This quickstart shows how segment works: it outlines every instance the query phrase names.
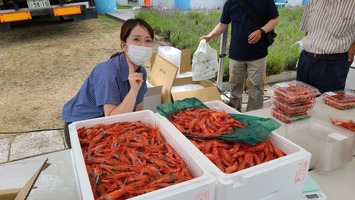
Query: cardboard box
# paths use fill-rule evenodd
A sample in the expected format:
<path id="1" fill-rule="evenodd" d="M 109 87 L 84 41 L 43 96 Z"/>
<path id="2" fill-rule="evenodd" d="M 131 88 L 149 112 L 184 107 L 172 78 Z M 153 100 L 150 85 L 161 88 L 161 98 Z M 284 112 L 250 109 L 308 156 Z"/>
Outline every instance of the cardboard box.
<path id="1" fill-rule="evenodd" d="M 171 146 L 175 151 L 185 162 L 190 172 L 194 178 L 190 180 L 147 193 L 131 198 L 136 200 L 140 199 L 149 200 L 155 200 L 157 199 L 164 200 L 199 199 L 204 200 L 214 200 L 215 184 L 215 178 L 209 173 L 186 151 L 185 152 L 186 147 L 180 144 L 174 136 L 175 134 L 162 123 L 152 111 L 146 110 L 123 114 L 75 122 L 69 125 L 69 129 L 71 140 L 73 163 L 77 177 L 78 183 L 78 190 L 82 199 L 87 200 L 92 200 L 94 199 L 81 148 L 78 136 L 77 129 L 83 127 L 91 127 L 98 124 L 109 124 L 117 122 L 133 122 L 140 121 L 147 125 L 159 127 L 163 137 Z"/>
<path id="2" fill-rule="evenodd" d="M 180 87 L 185 85 L 187 88 L 189 84 L 194 84 L 199 85 L 202 87 L 199 89 L 194 89 L 190 90 L 186 89 L 185 91 L 181 91 L 175 92 L 171 91 L 172 99 L 175 100 L 181 100 L 187 98 L 195 97 L 204 102 L 212 101 L 217 100 L 221 101 L 222 100 L 218 89 L 214 84 L 207 80 L 198 81 L 194 81 L 193 82 L 192 77 L 188 77 L 184 78 L 179 78 L 174 80 L 173 87 L 179 86 Z"/>
<path id="3" fill-rule="evenodd" d="M 286 156 L 263 163 L 234 173 L 228 174 L 224 173 L 214 164 L 180 132 L 176 137 L 178 141 L 185 144 L 197 162 L 206 167 L 209 172 L 215 176 L 216 180 L 216 194 L 215 199 L 222 200 L 247 199 L 250 200 L 271 199 L 275 199 L 279 200 L 284 199 L 301 199 L 302 192 L 309 166 L 311 154 L 301 147 L 274 132 L 271 133 L 269 137 L 273 145 L 280 149 L 287 154 Z M 228 113 L 238 113 L 236 110 L 219 101 L 213 101 L 205 103 L 210 109 L 220 111 L 224 110 Z M 156 114 L 160 116 L 160 119 L 166 123 L 170 128 L 168 129 L 176 129 L 174 125 L 169 122 L 166 118 Z"/>
<path id="4" fill-rule="evenodd" d="M 47 165 L 46 164 L 48 160 L 49 159 L 45 159 L 45 160 L 43 163 L 33 175 L 27 183 L 21 188 L 17 188 L 4 190 L 0 190 L 0 199 L 3 200 L 26 200 L 32 188 L 41 172 L 41 171 L 45 169 Z"/>
<path id="5" fill-rule="evenodd" d="M 178 70 L 177 66 L 176 66 L 167 60 L 162 57 L 158 55 L 155 55 L 155 57 L 150 74 L 150 76 L 148 82 L 155 87 L 162 86 L 162 90 L 161 95 L 162 99 L 162 103 L 164 103 L 172 101 L 171 94 L 170 96 L 170 91 L 173 85 L 174 80 L 176 76 Z"/>
<path id="6" fill-rule="evenodd" d="M 162 57 L 156 54 L 154 60 L 150 62 L 153 63 L 148 82 L 154 86 L 162 86 L 162 103 L 171 102 L 175 100 L 180 100 L 185 98 L 194 97 L 199 99 L 204 102 L 216 100 L 221 100 L 220 94 L 218 89 L 215 85 L 208 81 L 192 81 L 192 77 L 176 78 L 177 70 L 178 72 L 178 67 L 172 63 Z M 202 86 L 202 89 L 189 90 L 178 92 L 171 93 L 172 87 L 177 86 L 187 85 L 188 84 L 198 84 Z"/>
<path id="7" fill-rule="evenodd" d="M 177 75 L 182 73 L 189 72 L 192 70 L 191 67 L 191 51 L 188 49 L 184 49 L 182 50 L 181 51 L 181 55 L 180 66 L 174 66 L 178 67 L 178 71 L 179 73 Z M 155 60 L 157 53 L 158 52 L 153 52 L 152 56 L 150 60 L 151 65 L 152 67 Z M 170 62 L 169 59 L 168 61 Z"/>

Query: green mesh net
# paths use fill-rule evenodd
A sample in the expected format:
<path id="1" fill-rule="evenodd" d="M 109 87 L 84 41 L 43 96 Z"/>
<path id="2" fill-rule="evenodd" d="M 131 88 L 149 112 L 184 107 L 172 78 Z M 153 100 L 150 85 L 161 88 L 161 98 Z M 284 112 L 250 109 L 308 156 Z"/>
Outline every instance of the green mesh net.
<path id="1" fill-rule="evenodd" d="M 210 139 L 214 138 L 232 141 L 239 142 L 244 142 L 254 146 L 256 143 L 265 141 L 270 133 L 275 130 L 279 128 L 281 124 L 271 118 L 264 118 L 246 115 L 242 114 L 228 113 L 231 117 L 243 123 L 246 126 L 243 128 L 234 128 L 230 135 L 228 134 L 210 137 L 204 137 L 186 134 L 184 136 L 205 139 Z M 205 104 L 196 98 L 185 98 L 187 99 L 179 100 L 175 101 L 174 103 L 170 102 L 162 104 L 156 107 L 158 113 L 163 116 L 169 119 L 168 117 L 170 113 L 175 114 L 181 110 L 185 110 L 191 108 L 209 108 Z"/>

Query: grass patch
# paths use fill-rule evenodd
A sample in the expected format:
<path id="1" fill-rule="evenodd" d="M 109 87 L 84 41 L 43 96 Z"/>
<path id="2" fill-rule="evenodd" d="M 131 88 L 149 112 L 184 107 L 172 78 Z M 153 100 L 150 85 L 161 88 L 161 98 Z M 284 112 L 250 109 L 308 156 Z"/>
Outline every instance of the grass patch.
<path id="1" fill-rule="evenodd" d="M 195 52 L 198 46 L 200 36 L 208 34 L 219 22 L 221 15 L 221 11 L 217 10 L 209 11 L 210 10 L 184 12 L 176 11 L 164 11 L 151 10 L 147 11 L 141 11 L 135 17 L 145 19 L 153 28 L 156 34 L 164 37 L 175 45 L 176 48 L 181 49 L 189 48 L 191 52 Z M 273 45 L 268 49 L 269 53 L 267 60 L 267 74 L 270 75 L 279 73 L 286 70 L 294 70 L 299 56 L 299 51 L 297 45 L 293 46 L 293 44 L 301 39 L 304 34 L 304 32 L 299 29 L 299 26 L 304 8 L 279 8 L 280 21 L 275 30 L 278 35 Z M 220 48 L 220 37 L 217 37 L 209 41 L 210 46 L 219 52 Z M 229 63 L 228 55 L 225 60 L 224 73 L 225 78 L 228 78 L 229 71 L 228 67 Z M 226 54 L 228 51 L 230 40 L 230 33 L 231 27 L 229 29 Z"/>
<path id="2" fill-rule="evenodd" d="M 119 9 L 131 9 L 132 7 L 133 6 L 123 5 L 118 5 L 117 3 L 116 8 Z"/>
<path id="3" fill-rule="evenodd" d="M 114 19 L 105 15 L 99 15 L 98 18 L 99 21 L 104 23 L 113 25 L 117 24 L 117 20 Z"/>

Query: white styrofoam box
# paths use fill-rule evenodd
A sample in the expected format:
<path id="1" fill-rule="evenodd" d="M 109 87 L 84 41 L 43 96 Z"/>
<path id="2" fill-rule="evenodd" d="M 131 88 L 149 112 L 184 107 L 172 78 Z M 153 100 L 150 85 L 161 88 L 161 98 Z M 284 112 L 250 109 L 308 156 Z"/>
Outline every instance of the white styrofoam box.
<path id="1" fill-rule="evenodd" d="M 162 95 L 161 97 L 162 89 L 163 85 L 158 86 L 154 86 L 147 82 L 147 85 L 148 89 L 146 93 L 145 94 L 143 102 L 144 102 L 144 110 L 150 110 L 154 112 L 156 112 L 156 107 L 162 103 Z"/>
<path id="2" fill-rule="evenodd" d="M 204 88 L 202 85 L 198 84 L 187 84 L 185 85 L 173 86 L 171 90 L 171 93 L 185 91 L 196 90 Z"/>
<path id="3" fill-rule="evenodd" d="M 351 133 L 345 130 L 341 130 L 341 129 L 323 121 L 313 118 L 297 122 L 296 122 L 288 126 L 287 129 L 286 137 L 290 140 L 301 146 L 311 153 L 312 157 L 310 167 L 320 172 L 327 172 L 343 166 L 352 160 L 352 155 L 354 139 L 354 134 Z"/>
<path id="4" fill-rule="evenodd" d="M 301 147 L 274 132 L 270 134 L 269 138 L 273 145 L 280 149 L 287 154 L 286 156 L 257 165 L 231 174 L 224 173 L 215 165 L 196 147 L 180 132 L 175 137 L 189 149 L 191 149 L 191 153 L 198 162 L 205 166 L 208 171 L 216 177 L 216 188 L 215 199 L 219 200 L 246 199 L 250 200 L 271 199 L 279 200 L 290 199 L 300 199 L 302 194 L 304 184 L 308 170 L 311 156 L 311 154 Z M 211 101 L 205 103 L 210 109 L 218 111 L 224 110 L 228 113 L 238 113 L 236 110 L 220 101 Z M 161 116 L 157 113 L 156 115 L 170 127 L 169 129 L 176 129 L 174 125 L 169 122 L 165 117 Z"/>
<path id="5" fill-rule="evenodd" d="M 158 49 L 158 55 L 162 56 L 164 58 L 174 64 L 179 68 L 180 67 L 181 59 L 181 50 L 178 49 L 174 47 L 168 46 L 159 46 Z"/>
<path id="6" fill-rule="evenodd" d="M 349 70 L 346 81 L 345 86 L 346 89 L 349 89 L 355 91 L 355 60 L 352 65 L 349 69 Z"/>
<path id="7" fill-rule="evenodd" d="M 169 130 L 156 116 L 151 110 L 144 110 L 123 114 L 75 122 L 69 125 L 69 129 L 71 141 L 73 161 L 74 170 L 77 176 L 79 196 L 85 200 L 92 200 L 94 199 L 82 153 L 78 136 L 77 129 L 83 127 L 91 127 L 97 124 L 109 124 L 117 122 L 131 122 L 140 121 L 147 125 L 159 127 L 164 138 L 184 161 L 188 167 L 188 169 L 194 178 L 190 180 L 167 187 L 151 192 L 132 198 L 130 199 L 139 200 L 141 199 L 148 200 L 164 199 L 169 200 L 194 199 L 209 200 L 214 199 L 215 187 L 215 178 L 195 160 L 190 155 L 183 145 L 180 144 L 174 136 L 171 132 L 175 130 Z"/>

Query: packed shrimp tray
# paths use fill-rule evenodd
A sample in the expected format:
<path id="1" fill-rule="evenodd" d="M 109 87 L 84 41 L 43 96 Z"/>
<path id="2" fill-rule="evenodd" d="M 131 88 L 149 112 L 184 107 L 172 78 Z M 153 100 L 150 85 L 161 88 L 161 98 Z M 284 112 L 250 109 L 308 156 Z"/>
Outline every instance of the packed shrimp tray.
<path id="1" fill-rule="evenodd" d="M 341 90 L 339 91 L 335 91 L 327 92 L 322 95 L 322 102 L 334 108 L 341 110 L 345 110 L 355 108 L 355 93 L 349 90 Z"/>
<path id="2" fill-rule="evenodd" d="M 302 192 L 310 162 L 311 154 L 301 147 L 287 139 L 271 131 L 265 142 L 260 142 L 253 146 L 249 146 L 235 142 L 232 144 L 217 143 L 213 141 L 202 147 L 203 141 L 197 143 L 192 139 L 187 137 L 180 131 L 174 133 L 179 142 L 186 146 L 190 147 L 186 149 L 192 149 L 191 153 L 196 161 L 206 167 L 207 171 L 211 173 L 216 179 L 216 189 L 214 199 L 221 199 L 225 200 L 240 199 L 256 200 L 263 199 L 301 199 Z M 233 113 L 238 114 L 238 112 L 221 101 L 211 101 L 204 103 L 209 109 L 218 112 Z M 156 115 L 169 126 L 169 130 L 174 128 L 179 130 L 172 120 L 158 114 Z M 233 159 L 240 163 L 237 164 L 230 163 Z M 273 158 L 268 157 L 270 154 L 274 154 Z M 206 153 L 206 148 L 211 150 Z M 233 154 L 228 155 L 233 150 Z M 229 166 L 224 169 L 223 166 Z M 219 150 L 218 146 L 222 146 Z"/>
<path id="3" fill-rule="evenodd" d="M 213 175 L 192 157 L 189 150 L 190 146 L 180 143 L 176 137 L 179 133 L 174 133 L 175 129 L 170 130 L 152 111 L 148 110 L 135 112 L 100 118 L 75 122 L 69 125 L 69 131 L 71 139 L 72 153 L 72 161 L 76 177 L 78 193 L 82 200 L 127 199 L 149 199 L 174 199 L 178 200 L 183 199 L 194 199 L 209 200 L 214 199 L 215 193 L 215 179 Z"/>

